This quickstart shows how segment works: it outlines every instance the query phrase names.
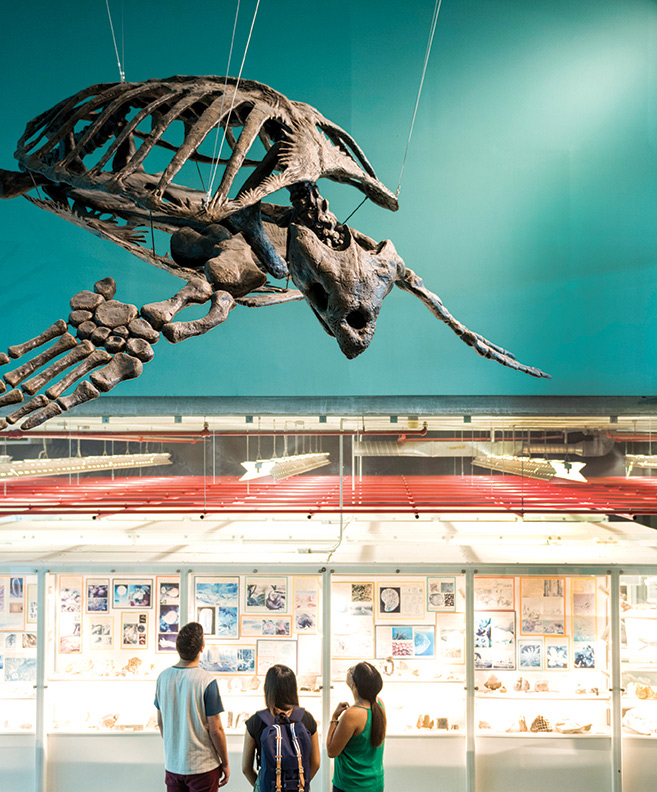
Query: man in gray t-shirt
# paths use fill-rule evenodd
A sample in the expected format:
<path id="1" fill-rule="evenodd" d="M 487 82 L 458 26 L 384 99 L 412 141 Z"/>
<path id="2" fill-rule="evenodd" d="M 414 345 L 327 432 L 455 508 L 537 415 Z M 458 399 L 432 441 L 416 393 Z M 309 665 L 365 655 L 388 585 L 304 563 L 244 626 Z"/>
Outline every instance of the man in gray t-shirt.
<path id="1" fill-rule="evenodd" d="M 155 705 L 158 711 L 158 725 L 164 741 L 166 792 L 214 792 L 229 781 L 229 769 L 226 738 L 219 714 L 224 710 L 215 677 L 199 667 L 200 656 L 204 646 L 203 628 L 198 622 L 190 622 L 180 629 L 175 643 L 180 658 L 176 664 L 162 672 L 157 679 Z"/>

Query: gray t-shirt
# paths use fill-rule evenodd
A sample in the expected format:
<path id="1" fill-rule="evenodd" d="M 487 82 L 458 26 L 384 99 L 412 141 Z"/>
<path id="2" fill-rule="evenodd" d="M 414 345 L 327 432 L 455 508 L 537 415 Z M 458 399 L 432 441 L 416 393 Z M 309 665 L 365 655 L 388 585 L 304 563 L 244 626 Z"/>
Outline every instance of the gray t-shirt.
<path id="1" fill-rule="evenodd" d="M 219 693 L 216 679 L 209 673 L 199 667 L 174 667 L 167 668 L 159 675 L 156 685 L 155 705 L 162 714 L 165 763 L 165 768 L 170 772 L 182 775 L 190 775 L 208 772 L 220 765 L 208 731 L 207 717 L 220 714 L 224 710 Z"/>

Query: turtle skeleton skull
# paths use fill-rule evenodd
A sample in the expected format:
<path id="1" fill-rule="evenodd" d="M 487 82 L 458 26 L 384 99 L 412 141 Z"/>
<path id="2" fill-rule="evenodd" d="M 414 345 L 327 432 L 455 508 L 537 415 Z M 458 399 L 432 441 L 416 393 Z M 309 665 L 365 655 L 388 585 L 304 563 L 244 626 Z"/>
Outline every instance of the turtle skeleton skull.
<path id="1" fill-rule="evenodd" d="M 0 397 L 0 405 L 15 403 L 75 363 L 82 376 L 104 363 L 68 397 L 57 383 L 36 399 L 6 418 L 11 422 L 33 412 L 21 428 L 29 428 L 142 372 L 140 367 L 153 356 L 152 345 L 161 333 L 172 343 L 206 332 L 224 321 L 236 305 L 258 308 L 304 298 L 348 359 L 358 356 L 371 343 L 382 302 L 394 285 L 413 294 L 482 356 L 536 377 L 549 376 L 537 369 L 517 362 L 512 354 L 460 324 L 404 263 L 389 240 L 378 243 L 336 219 L 315 184 L 321 177 L 355 186 L 377 205 L 396 211 L 398 198 L 382 184 L 354 139 L 308 104 L 293 102 L 264 84 L 231 78 L 178 76 L 163 80 L 95 85 L 81 91 L 29 122 L 15 152 L 21 171 L 0 171 L 0 198 L 26 197 L 31 203 L 82 227 L 188 282 L 171 300 L 138 308 L 114 300 L 115 285 L 110 278 L 97 283 L 94 292 L 81 292 L 72 299 L 69 320 L 56 322 L 57 330 L 10 349 L 23 354 L 77 327 L 76 347 L 68 364 L 54 364 L 15 392 Z M 185 186 L 185 175 L 209 163 L 221 175 L 215 192 Z M 173 322 L 177 313 L 192 302 L 211 304 L 206 318 L 192 322 Z M 151 242 L 153 228 L 170 236 L 170 253 L 157 254 Z M 222 159 L 209 149 L 218 130 L 223 130 L 230 153 Z M 285 187 L 290 193 L 290 206 L 280 206 L 264 200 Z M 267 278 L 292 279 L 296 289 L 272 284 Z M 61 382 L 68 389 L 77 378 L 68 373 Z M 15 388 L 15 371 L 3 378 Z M 25 365 L 33 372 L 45 363 Z"/>

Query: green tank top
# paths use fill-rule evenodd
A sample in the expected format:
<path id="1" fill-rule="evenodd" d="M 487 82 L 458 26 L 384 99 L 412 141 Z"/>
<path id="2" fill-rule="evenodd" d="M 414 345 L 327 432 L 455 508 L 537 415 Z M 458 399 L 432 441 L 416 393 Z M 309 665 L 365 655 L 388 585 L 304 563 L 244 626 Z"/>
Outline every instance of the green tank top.
<path id="1" fill-rule="evenodd" d="M 363 732 L 351 738 L 341 753 L 334 759 L 334 770 L 333 783 L 335 787 L 343 792 L 384 792 L 383 743 L 376 748 L 372 746 L 370 741 L 372 713 L 368 707 L 363 709 L 367 709 L 367 722 Z"/>

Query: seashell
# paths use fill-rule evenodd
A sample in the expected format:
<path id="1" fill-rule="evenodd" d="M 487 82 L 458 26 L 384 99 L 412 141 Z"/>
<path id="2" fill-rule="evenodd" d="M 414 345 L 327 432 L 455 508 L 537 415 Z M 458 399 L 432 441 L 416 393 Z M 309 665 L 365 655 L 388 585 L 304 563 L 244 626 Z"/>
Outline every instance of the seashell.
<path id="1" fill-rule="evenodd" d="M 484 683 L 485 687 L 491 690 L 497 690 L 502 687 L 502 683 L 496 675 L 492 674 Z"/>

